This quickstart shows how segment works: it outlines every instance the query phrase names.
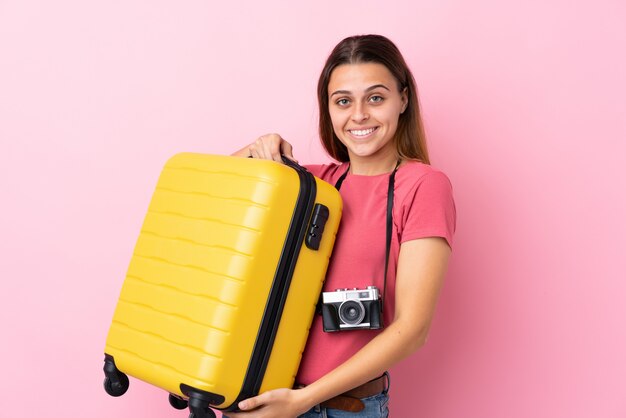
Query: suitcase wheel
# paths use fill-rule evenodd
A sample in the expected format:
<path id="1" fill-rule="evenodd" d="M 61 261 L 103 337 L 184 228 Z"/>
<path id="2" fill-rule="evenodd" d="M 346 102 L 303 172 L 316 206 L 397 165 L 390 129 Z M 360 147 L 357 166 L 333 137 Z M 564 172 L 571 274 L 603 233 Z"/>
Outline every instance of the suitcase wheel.
<path id="1" fill-rule="evenodd" d="M 118 397 L 123 395 L 127 391 L 129 387 L 129 381 L 128 377 L 124 374 L 120 372 L 117 381 L 113 383 L 113 380 L 107 376 L 104 380 L 104 388 L 107 394 L 114 397 Z"/>
<path id="2" fill-rule="evenodd" d="M 114 397 L 122 396 L 129 388 L 129 380 L 126 374 L 118 370 L 112 356 L 105 354 L 105 364 L 103 369 L 105 375 L 104 384 L 104 388 L 107 394 Z"/>
<path id="3" fill-rule="evenodd" d="M 214 418 L 216 417 L 215 413 L 211 410 L 209 410 L 209 413 L 201 415 L 196 415 L 194 412 L 190 413 L 189 418 Z"/>
<path id="4" fill-rule="evenodd" d="M 187 408 L 188 404 L 187 400 L 184 399 L 180 397 L 170 393 L 169 396 L 169 402 L 172 407 L 179 410 L 182 410 Z"/>
<path id="5" fill-rule="evenodd" d="M 214 412 L 208 405 L 209 405 L 207 401 L 192 396 L 189 400 L 189 405 L 190 413 L 189 418 L 215 418 L 216 416 Z"/>

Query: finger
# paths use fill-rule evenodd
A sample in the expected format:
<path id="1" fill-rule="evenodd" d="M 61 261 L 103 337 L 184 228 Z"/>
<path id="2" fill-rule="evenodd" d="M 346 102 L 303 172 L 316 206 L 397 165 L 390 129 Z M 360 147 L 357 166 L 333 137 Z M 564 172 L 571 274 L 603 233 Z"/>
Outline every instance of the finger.
<path id="1" fill-rule="evenodd" d="M 262 142 L 263 154 L 266 159 L 275 160 L 271 146 L 271 144 L 269 144 L 267 140 L 266 140 Z"/>
<path id="2" fill-rule="evenodd" d="M 266 141 L 264 137 L 260 137 L 255 143 L 255 147 L 259 156 L 259 158 L 266 159 L 271 159 L 271 154 L 267 151 Z"/>
<path id="3" fill-rule="evenodd" d="M 255 397 L 249 398 L 239 402 L 238 406 L 242 411 L 246 411 L 254 409 L 266 403 L 269 396 L 270 396 L 269 391 Z"/>
<path id="4" fill-rule="evenodd" d="M 252 144 L 249 146 L 250 156 L 253 158 L 261 158 L 261 157 L 258 151 L 256 144 Z"/>
<path id="5" fill-rule="evenodd" d="M 294 158 L 293 153 L 293 149 L 292 145 L 288 142 L 284 140 L 281 144 L 281 153 L 291 160 L 297 163 L 298 161 Z"/>
<path id="6" fill-rule="evenodd" d="M 271 159 L 277 162 L 282 162 L 281 151 L 281 145 L 280 145 L 283 140 L 278 134 L 273 134 L 266 137 L 264 143 L 264 151 L 269 159 Z"/>

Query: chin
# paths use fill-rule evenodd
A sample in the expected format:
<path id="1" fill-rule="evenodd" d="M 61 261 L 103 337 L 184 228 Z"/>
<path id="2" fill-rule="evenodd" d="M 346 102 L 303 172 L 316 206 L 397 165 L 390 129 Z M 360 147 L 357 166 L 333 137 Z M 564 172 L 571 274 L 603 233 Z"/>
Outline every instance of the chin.
<path id="1" fill-rule="evenodd" d="M 377 155 L 377 150 L 349 150 L 349 155 L 353 155 L 352 156 L 361 158 L 374 157 Z"/>

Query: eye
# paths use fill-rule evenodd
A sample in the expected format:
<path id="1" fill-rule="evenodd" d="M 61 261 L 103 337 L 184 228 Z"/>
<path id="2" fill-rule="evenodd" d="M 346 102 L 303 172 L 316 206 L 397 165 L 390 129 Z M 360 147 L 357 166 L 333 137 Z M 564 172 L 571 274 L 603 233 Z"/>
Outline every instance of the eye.
<path id="1" fill-rule="evenodd" d="M 345 98 L 342 98 L 338 100 L 337 99 L 336 104 L 343 107 L 348 105 L 349 104 L 349 100 Z"/>
<path id="2" fill-rule="evenodd" d="M 369 101 L 375 103 L 379 103 L 383 101 L 384 99 L 383 97 L 378 95 L 375 95 L 370 97 Z"/>

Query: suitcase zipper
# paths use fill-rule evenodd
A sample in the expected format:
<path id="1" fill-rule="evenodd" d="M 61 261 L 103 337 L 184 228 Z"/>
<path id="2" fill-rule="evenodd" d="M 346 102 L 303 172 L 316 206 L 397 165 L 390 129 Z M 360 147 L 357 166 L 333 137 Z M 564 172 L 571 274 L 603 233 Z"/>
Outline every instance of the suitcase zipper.
<path id="1" fill-rule="evenodd" d="M 314 176 L 301 166 L 284 158 L 286 164 L 297 171 L 300 181 L 300 188 L 287 236 L 282 251 L 255 344 L 246 375 L 239 395 L 233 404 L 223 410 L 230 411 L 237 409 L 237 403 L 242 400 L 258 394 L 263 380 L 282 313 L 297 260 L 307 232 L 308 221 L 313 211 L 317 190 Z"/>

